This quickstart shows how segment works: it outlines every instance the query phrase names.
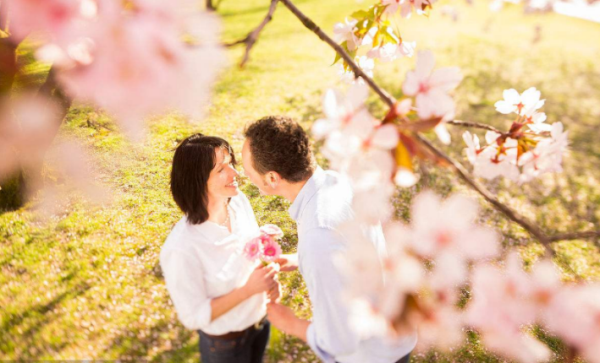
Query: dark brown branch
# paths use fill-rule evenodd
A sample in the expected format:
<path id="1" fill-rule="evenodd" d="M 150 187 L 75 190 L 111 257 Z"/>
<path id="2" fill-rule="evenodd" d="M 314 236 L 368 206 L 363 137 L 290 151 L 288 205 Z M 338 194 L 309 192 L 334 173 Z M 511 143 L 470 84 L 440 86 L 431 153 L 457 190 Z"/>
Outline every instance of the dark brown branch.
<path id="1" fill-rule="evenodd" d="M 448 121 L 447 124 L 463 127 L 470 128 L 477 128 L 492 131 L 500 134 L 504 134 L 503 132 L 498 129 L 497 129 L 492 126 L 484 124 L 472 122 L 467 122 L 458 120 L 454 120 L 452 121 Z"/>
<path id="2" fill-rule="evenodd" d="M 393 97 L 380 87 L 367 75 L 363 71 L 343 49 L 341 46 L 340 46 L 324 32 L 310 19 L 303 14 L 290 0 L 279 0 L 302 22 L 304 26 L 313 32 L 322 40 L 334 49 L 350 67 L 354 73 L 356 77 L 361 77 L 369 86 L 373 91 L 377 93 L 384 102 L 390 107 L 394 105 L 396 101 Z"/>
<path id="3" fill-rule="evenodd" d="M 246 49 L 243 57 L 240 63 L 240 67 L 244 67 L 249 58 L 249 55 L 251 50 L 258 39 L 259 36 L 264 27 L 271 21 L 277 6 L 278 0 L 271 0 L 271 2 L 268 13 L 259 25 L 251 32 L 244 38 L 234 42 L 224 44 L 226 47 L 230 47 L 241 44 L 246 44 Z"/>
<path id="4" fill-rule="evenodd" d="M 587 239 L 600 238 L 600 231 L 585 231 L 583 232 L 578 232 L 558 234 L 548 237 L 548 241 L 551 242 L 570 240 L 581 239 Z"/>

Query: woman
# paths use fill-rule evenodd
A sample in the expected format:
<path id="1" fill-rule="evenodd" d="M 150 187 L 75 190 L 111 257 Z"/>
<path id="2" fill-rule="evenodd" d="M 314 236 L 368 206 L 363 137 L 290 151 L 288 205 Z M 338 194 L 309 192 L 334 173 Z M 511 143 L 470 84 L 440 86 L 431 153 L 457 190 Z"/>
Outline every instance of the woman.
<path id="1" fill-rule="evenodd" d="M 184 140 L 176 149 L 171 172 L 171 189 L 174 200 L 185 215 L 173 228 L 161 250 L 160 261 L 167 287 L 181 323 L 187 328 L 199 331 L 201 359 L 202 363 L 247 363 L 261 362 L 269 336 L 270 324 L 265 320 L 267 296 L 272 299 L 278 299 L 278 284 L 276 280 L 277 265 L 263 266 L 256 262 L 249 261 L 243 254 L 244 242 L 258 231 L 258 225 L 248 200 L 237 188 L 234 154 L 229 144 L 221 138 L 195 134 Z"/>

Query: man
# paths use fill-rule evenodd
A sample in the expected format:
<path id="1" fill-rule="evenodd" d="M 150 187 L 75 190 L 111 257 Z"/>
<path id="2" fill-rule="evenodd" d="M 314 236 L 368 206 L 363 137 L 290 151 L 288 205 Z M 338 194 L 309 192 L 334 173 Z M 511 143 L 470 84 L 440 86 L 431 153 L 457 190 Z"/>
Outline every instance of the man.
<path id="1" fill-rule="evenodd" d="M 270 116 L 259 120 L 247 128 L 242 153 L 242 160 L 245 173 L 263 194 L 281 196 L 293 203 L 288 211 L 298 226 L 298 256 L 287 256 L 282 259 L 282 271 L 289 271 L 297 264 L 306 283 L 313 308 L 313 322 L 297 318 L 292 310 L 280 304 L 272 303 L 268 305 L 268 319 L 280 330 L 304 340 L 324 362 L 357 363 L 379 363 L 408 362 L 408 356 L 416 344 L 416 334 L 391 340 L 380 338 L 361 339 L 350 327 L 347 307 L 342 295 L 345 281 L 333 263 L 334 257 L 348 248 L 348 240 L 339 232 L 338 227 L 353 220 L 352 201 L 352 190 L 348 181 L 336 172 L 323 170 L 316 166 L 307 135 L 301 127 L 290 118 L 279 116 Z M 364 234 L 380 253 L 385 253 L 385 242 L 380 226 L 373 226 Z"/>

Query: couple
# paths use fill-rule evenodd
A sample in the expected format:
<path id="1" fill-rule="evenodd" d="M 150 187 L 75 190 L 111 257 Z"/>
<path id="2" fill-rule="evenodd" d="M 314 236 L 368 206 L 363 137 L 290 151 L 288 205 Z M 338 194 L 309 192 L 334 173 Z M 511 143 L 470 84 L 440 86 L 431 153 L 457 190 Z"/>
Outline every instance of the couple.
<path id="1" fill-rule="evenodd" d="M 291 202 L 290 215 L 297 222 L 298 238 L 298 255 L 282 255 L 278 262 L 266 266 L 249 260 L 243 254 L 244 243 L 258 231 L 258 225 L 247 197 L 237 189 L 236 159 L 230 146 L 224 139 L 196 134 L 185 139 L 175 151 L 171 176 L 171 188 L 174 200 L 185 215 L 174 227 L 161 250 L 160 261 L 167 287 L 181 322 L 187 329 L 199 330 L 201 362 L 206 363 L 247 363 L 261 362 L 268 342 L 271 323 L 282 331 L 303 339 L 324 362 L 359 363 L 381 363 L 408 362 L 410 353 L 416 344 L 416 334 L 389 339 L 378 338 L 362 339 L 349 328 L 348 312 L 342 293 L 344 285 L 353 281 L 345 281 L 333 264 L 334 256 L 346 249 L 347 239 L 336 230 L 340 224 L 352 220 L 352 190 L 349 183 L 337 173 L 323 170 L 316 166 L 307 135 L 297 123 L 287 117 L 269 116 L 255 122 L 246 129 L 242 155 L 243 171 L 264 195 L 280 195 Z M 299 268 L 308 289 L 313 311 L 313 322 L 297 318 L 292 310 L 278 303 L 280 293 L 276 273 L 290 271 Z M 385 242 L 380 226 L 365 228 L 369 239 L 381 253 L 385 253 Z"/>

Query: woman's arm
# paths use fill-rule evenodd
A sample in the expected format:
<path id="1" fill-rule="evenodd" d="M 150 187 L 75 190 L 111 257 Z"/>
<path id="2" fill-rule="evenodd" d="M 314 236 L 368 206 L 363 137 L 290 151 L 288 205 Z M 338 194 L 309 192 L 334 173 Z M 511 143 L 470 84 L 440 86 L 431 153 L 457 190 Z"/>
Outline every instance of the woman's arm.
<path id="1" fill-rule="evenodd" d="M 266 266 L 260 265 L 251 274 L 246 284 L 241 287 L 237 288 L 226 294 L 211 300 L 211 321 L 215 320 L 232 309 L 245 300 L 258 293 L 266 292 L 274 289 L 278 283 L 275 278 L 278 270 L 275 264 L 271 264 Z"/>

